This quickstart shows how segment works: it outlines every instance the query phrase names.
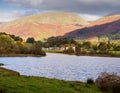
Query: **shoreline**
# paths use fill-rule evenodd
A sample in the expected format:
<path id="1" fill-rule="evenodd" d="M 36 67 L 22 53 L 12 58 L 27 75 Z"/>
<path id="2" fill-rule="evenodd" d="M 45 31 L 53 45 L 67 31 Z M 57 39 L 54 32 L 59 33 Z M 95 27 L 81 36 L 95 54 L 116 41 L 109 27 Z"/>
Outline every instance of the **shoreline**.
<path id="1" fill-rule="evenodd" d="M 40 55 L 28 54 L 0 54 L 0 57 L 44 57 L 44 55 Z"/>
<path id="2" fill-rule="evenodd" d="M 76 82 L 85 83 L 87 82 L 77 81 L 72 81 L 59 79 L 54 78 L 50 78 L 37 76 L 32 76 L 22 75 L 21 76 L 19 72 L 13 70 L 7 69 L 3 67 L 1 67 L 1 66 L 5 65 L 1 63 L 0 64 L 0 69 L 10 73 L 12 75 L 18 76 L 21 77 L 33 77 L 41 79 L 41 78 L 44 79 L 54 80 L 58 80 L 68 82 Z"/>
<path id="3" fill-rule="evenodd" d="M 79 55 L 75 55 L 78 56 L 85 56 L 98 57 L 112 57 L 119 58 L 120 56 L 118 56 L 107 54 L 83 54 Z"/>
<path id="4" fill-rule="evenodd" d="M 82 54 L 78 55 L 74 54 L 68 54 L 60 52 L 46 52 L 46 53 L 59 54 L 69 55 L 80 56 L 85 56 L 98 57 L 111 57 L 120 58 L 120 56 L 108 54 Z M 27 54 L 0 54 L 0 57 L 44 57 L 48 55 L 41 55 Z"/>
<path id="5" fill-rule="evenodd" d="M 21 76 L 19 72 L 13 70 L 7 69 L 3 67 L 1 67 L 2 66 L 5 64 L 0 63 L 0 68 L 1 69 L 5 71 L 9 72 L 13 75 Z"/>
<path id="6" fill-rule="evenodd" d="M 21 75 L 17 72 L 0 67 L 0 93 L 2 90 L 2 93 L 11 93 L 11 91 L 15 93 L 44 93 L 44 92 L 46 93 L 50 92 L 48 93 L 61 93 L 63 92 L 70 93 L 68 92 L 73 93 L 87 93 L 88 91 L 92 91 L 92 93 L 101 93 L 101 92 L 98 87 L 94 84 L 89 84 L 85 82 L 75 81 L 71 81 L 61 80 L 53 78 L 38 77 L 34 76 L 25 76 Z M 91 87 L 88 87 L 89 86 Z"/>
<path id="7" fill-rule="evenodd" d="M 70 55 L 79 56 L 83 56 L 96 57 L 107 57 L 116 58 L 120 58 L 120 56 L 118 56 L 107 54 L 83 54 L 77 55 L 73 54 L 69 54 L 57 52 L 56 53 L 54 52 L 47 52 L 45 53 L 58 54 Z"/>

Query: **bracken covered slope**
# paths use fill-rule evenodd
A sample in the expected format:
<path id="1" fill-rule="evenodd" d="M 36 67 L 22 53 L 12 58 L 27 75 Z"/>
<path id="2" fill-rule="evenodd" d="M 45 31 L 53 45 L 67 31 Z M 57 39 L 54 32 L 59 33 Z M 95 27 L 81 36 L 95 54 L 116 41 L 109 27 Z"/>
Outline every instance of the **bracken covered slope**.
<path id="1" fill-rule="evenodd" d="M 116 14 L 118 15 L 107 16 L 102 18 L 87 25 L 79 29 L 72 32 L 66 34 L 65 36 L 70 37 L 81 39 L 86 39 L 94 37 L 92 38 L 97 37 L 98 37 L 102 35 L 110 35 L 110 36 L 114 35 L 118 35 L 119 34 L 120 36 L 120 14 Z"/>
<path id="2" fill-rule="evenodd" d="M 53 36 L 61 36 L 67 33 L 77 29 L 82 28 L 80 27 L 87 24 L 87 22 L 81 18 L 80 17 L 79 15 L 73 13 L 63 12 L 47 12 L 45 13 L 37 14 L 30 16 L 25 17 L 15 20 L 11 22 L 5 23 L 1 25 L 0 26 L 0 32 L 5 32 L 9 34 L 13 34 L 19 36 L 20 36 L 25 39 L 28 37 L 33 37 L 37 40 L 39 40 Z"/>

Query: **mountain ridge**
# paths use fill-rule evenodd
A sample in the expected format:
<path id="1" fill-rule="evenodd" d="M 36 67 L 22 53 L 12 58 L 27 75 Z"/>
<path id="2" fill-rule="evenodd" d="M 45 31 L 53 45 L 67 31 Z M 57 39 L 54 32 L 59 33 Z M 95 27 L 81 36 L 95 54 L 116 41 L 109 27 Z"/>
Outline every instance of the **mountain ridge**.
<path id="1" fill-rule="evenodd" d="M 1 25 L 0 26 L 0 32 L 5 32 L 9 34 L 14 34 L 20 36 L 25 39 L 28 37 L 33 37 L 38 40 L 41 39 L 47 38 L 53 36 L 61 36 L 76 29 L 81 28 L 81 26 L 85 25 L 88 23 L 78 15 L 73 13 L 65 12 L 46 12 L 44 13 L 38 14 L 25 17 L 23 17 L 19 19 L 17 19 L 11 22 L 5 23 Z"/>
<path id="2" fill-rule="evenodd" d="M 81 39 L 86 39 L 94 37 L 92 38 L 96 37 L 99 37 L 103 35 L 110 35 L 108 34 L 112 35 L 112 33 L 117 32 L 119 33 L 120 31 L 120 16 L 118 13 L 117 15 L 107 16 L 95 21 L 90 23 L 90 24 L 87 25 L 82 28 L 79 29 L 66 34 L 65 36 L 68 37 L 76 38 Z"/>

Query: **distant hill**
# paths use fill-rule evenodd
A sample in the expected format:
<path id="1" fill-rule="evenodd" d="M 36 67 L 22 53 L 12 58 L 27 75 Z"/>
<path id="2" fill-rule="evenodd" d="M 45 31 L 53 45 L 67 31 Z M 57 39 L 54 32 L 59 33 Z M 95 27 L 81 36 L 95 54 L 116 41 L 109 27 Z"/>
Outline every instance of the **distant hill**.
<path id="1" fill-rule="evenodd" d="M 98 37 L 106 35 L 110 38 L 113 39 L 120 39 L 120 14 L 115 14 L 117 15 L 106 16 L 96 21 L 92 22 L 89 24 L 85 26 L 84 27 L 74 31 L 66 34 L 65 36 L 79 39 L 87 39 L 91 38 Z"/>
<path id="2" fill-rule="evenodd" d="M 120 13 L 120 11 L 117 11 L 110 13 L 107 15 L 105 16 L 110 16 L 119 15 Z"/>
<path id="3" fill-rule="evenodd" d="M 25 17 L 15 20 L 11 22 L 5 23 L 1 25 L 0 26 L 0 32 L 4 32 L 9 34 L 13 34 L 21 37 L 25 39 L 29 37 L 33 37 L 37 40 L 39 40 L 53 36 L 61 36 L 67 33 L 77 29 L 82 28 L 80 27 L 87 24 L 87 22 L 86 21 L 82 19 L 79 15 L 73 13 L 63 12 L 47 12 L 45 13 L 37 14 L 30 16 Z"/>

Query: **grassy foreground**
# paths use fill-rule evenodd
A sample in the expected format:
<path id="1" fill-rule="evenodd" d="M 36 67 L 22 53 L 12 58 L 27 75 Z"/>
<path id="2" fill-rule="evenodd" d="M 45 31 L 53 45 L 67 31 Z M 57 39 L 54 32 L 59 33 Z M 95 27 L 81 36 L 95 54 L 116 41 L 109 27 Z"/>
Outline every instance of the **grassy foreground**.
<path id="1" fill-rule="evenodd" d="M 99 89 L 98 89 L 96 85 L 91 85 L 84 83 L 79 82 L 65 81 L 53 79 L 49 79 L 45 78 L 34 77 L 20 76 L 17 72 L 1 68 L 0 69 L 0 93 L 101 93 Z"/>

